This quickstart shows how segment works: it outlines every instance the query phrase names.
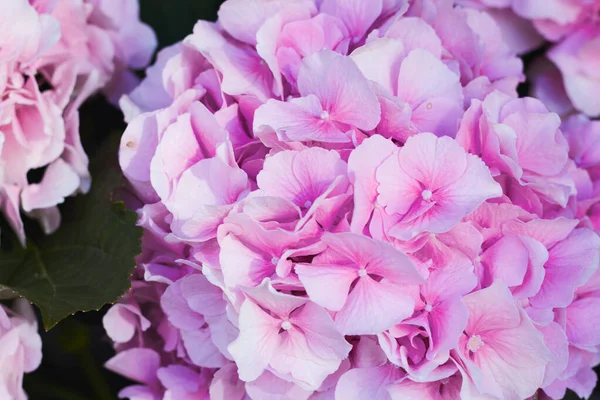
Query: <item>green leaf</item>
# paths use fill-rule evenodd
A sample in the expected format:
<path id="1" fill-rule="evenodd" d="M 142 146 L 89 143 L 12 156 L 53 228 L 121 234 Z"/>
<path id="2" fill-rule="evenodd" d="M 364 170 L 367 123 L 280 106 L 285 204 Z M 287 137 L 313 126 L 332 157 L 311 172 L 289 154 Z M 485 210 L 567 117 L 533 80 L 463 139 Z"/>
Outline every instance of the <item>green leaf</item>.
<path id="1" fill-rule="evenodd" d="M 45 328 L 49 329 L 65 317 L 78 311 L 97 310 L 107 303 L 113 302 L 130 287 L 129 277 L 135 264 L 134 257 L 141 252 L 141 242 L 142 229 L 136 226 L 136 214 L 125 209 L 123 203 L 113 203 L 113 192 L 120 185 L 122 178 L 117 161 L 119 135 L 111 135 L 96 152 L 90 168 L 94 180 L 90 192 L 68 200 L 61 209 L 63 221 L 57 233 L 27 243 L 25 250 L 14 243 L 10 251 L 0 251 L 0 286 L 10 289 L 37 305 L 41 310 Z M 1 240 L 6 240 L 5 229 Z"/>

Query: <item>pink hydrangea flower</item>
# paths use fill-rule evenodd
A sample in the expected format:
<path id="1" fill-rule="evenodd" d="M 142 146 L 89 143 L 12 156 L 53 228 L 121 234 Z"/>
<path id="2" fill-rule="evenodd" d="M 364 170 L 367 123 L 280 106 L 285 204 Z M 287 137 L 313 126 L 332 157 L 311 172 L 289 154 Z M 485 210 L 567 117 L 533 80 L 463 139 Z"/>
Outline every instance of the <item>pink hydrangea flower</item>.
<path id="1" fill-rule="evenodd" d="M 593 321 L 585 326 L 585 316 L 597 312 L 600 254 L 598 190 L 597 124 L 580 115 L 566 120 L 548 110 L 560 104 L 558 92 L 545 91 L 556 104 L 547 107 L 538 99 L 517 97 L 516 85 L 523 80 L 522 64 L 504 34 L 514 27 L 513 38 L 523 33 L 523 19 L 508 15 L 510 0 L 484 0 L 477 6 L 445 0 L 330 0 L 318 1 L 228 0 L 221 6 L 218 23 L 199 21 L 188 38 L 162 51 L 140 86 L 120 101 L 129 124 L 121 142 L 120 163 L 135 195 L 144 236 L 131 291 L 107 313 L 104 323 L 118 353 L 106 366 L 136 382 L 119 394 L 130 399 L 210 398 L 243 400 L 300 399 L 523 399 L 538 395 L 559 400 L 567 389 L 589 396 L 596 380 L 592 368 L 598 360 L 600 335 Z"/>

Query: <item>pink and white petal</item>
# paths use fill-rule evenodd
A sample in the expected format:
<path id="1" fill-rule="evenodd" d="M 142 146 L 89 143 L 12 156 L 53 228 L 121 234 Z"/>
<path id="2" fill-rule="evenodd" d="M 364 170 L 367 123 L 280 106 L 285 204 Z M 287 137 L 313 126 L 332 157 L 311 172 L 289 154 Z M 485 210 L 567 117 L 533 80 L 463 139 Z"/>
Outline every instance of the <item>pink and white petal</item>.
<path id="1" fill-rule="evenodd" d="M 244 293 L 258 305 L 280 318 L 287 318 L 292 311 L 305 304 L 310 300 L 308 298 L 300 297 L 282 293 L 275 290 L 272 285 L 270 279 L 265 279 L 260 285 L 252 288 L 243 288 Z"/>
<path id="2" fill-rule="evenodd" d="M 502 225 L 503 232 L 511 232 L 520 235 L 530 237 L 542 243 L 549 249 L 558 242 L 563 240 L 569 236 L 578 223 L 577 220 L 568 219 L 563 217 L 560 217 L 553 220 L 539 219 L 534 219 L 524 223 L 517 218 L 512 218 Z"/>
<path id="3" fill-rule="evenodd" d="M 464 113 L 462 103 L 453 98 L 441 97 L 435 97 L 429 99 L 414 109 L 410 119 L 412 123 L 419 132 L 431 132 L 438 136 L 448 136 L 452 137 L 456 136 L 461 119 Z"/>
<path id="4" fill-rule="evenodd" d="M 367 276 L 359 279 L 350 293 L 343 309 L 336 314 L 335 321 L 339 328 L 345 335 L 364 334 L 377 334 L 392 327 L 410 316 L 414 310 L 414 300 L 409 296 L 402 293 L 401 287 L 396 284 L 384 281 L 378 282 Z"/>
<path id="5" fill-rule="evenodd" d="M 7 219 L 9 224 L 16 234 L 22 246 L 25 246 L 25 234 L 23 222 L 20 213 L 20 194 L 21 190 L 19 186 L 5 184 L 0 193 L 0 206 L 5 218 Z"/>
<path id="6" fill-rule="evenodd" d="M 316 303 L 330 310 L 335 311 L 341 310 L 345 303 L 348 296 L 348 292 L 351 285 L 358 277 L 356 269 L 340 265 L 298 264 L 295 267 L 295 271 L 304 286 L 309 298 Z"/>
<path id="7" fill-rule="evenodd" d="M 216 347 L 211 337 L 211 333 L 209 329 L 201 329 L 192 331 L 181 330 L 181 336 L 186 352 L 193 364 L 194 364 L 200 367 L 211 368 L 219 368 L 224 366 L 227 362 L 227 360 Z"/>
<path id="8" fill-rule="evenodd" d="M 149 328 L 150 324 L 149 320 L 143 316 L 138 306 L 118 303 L 109 309 L 102 319 L 104 328 L 111 339 L 117 343 L 125 343 L 132 339 L 138 327 L 143 331 Z"/>
<path id="9" fill-rule="evenodd" d="M 295 383 L 305 390 L 314 390 L 318 389 L 328 375 L 336 371 L 341 362 L 341 358 L 323 358 L 315 353 L 309 345 L 303 332 L 293 327 L 280 335 L 280 345 L 277 351 L 277 355 L 271 360 L 270 365 L 278 374 L 286 375 L 290 375 Z"/>
<path id="10" fill-rule="evenodd" d="M 600 241 L 596 233 L 586 228 L 575 229 L 565 240 L 559 242 L 549 250 L 550 258 L 545 265 L 546 275 L 539 292 L 530 299 L 532 305 L 539 308 L 551 308 L 566 307 L 573 301 L 575 289 L 588 279 L 598 269 Z"/>
<path id="11" fill-rule="evenodd" d="M 153 350 L 146 348 L 132 348 L 119 353 L 107 361 L 104 366 L 109 370 L 137 382 L 148 384 L 150 385 L 157 381 L 157 371 L 160 366 L 160 355 Z"/>
<path id="12" fill-rule="evenodd" d="M 396 93 L 398 85 L 398 77 L 401 64 L 405 54 L 403 43 L 401 41 L 393 39 L 382 38 L 371 41 L 355 50 L 350 56 L 365 77 L 371 81 L 375 82 L 381 86 L 385 91 L 391 95 Z M 374 63 L 374 58 L 379 61 Z"/>
<path id="13" fill-rule="evenodd" d="M 251 301 L 246 299 L 240 308 L 239 321 L 239 325 L 240 333 L 237 339 L 228 346 L 228 350 L 236 363 L 238 367 L 238 373 L 241 380 L 248 382 L 257 379 L 263 372 L 275 354 L 280 344 L 280 339 L 278 333 L 280 326 L 280 322 L 267 314 Z"/>
<path id="14" fill-rule="evenodd" d="M 79 187 L 80 179 L 76 172 L 63 160 L 59 158 L 48 166 L 40 183 L 38 184 L 31 184 L 25 187 L 21 193 L 21 201 L 23 210 L 27 212 L 35 209 L 46 208 L 63 203 L 66 197 L 76 192 Z"/>
<path id="15" fill-rule="evenodd" d="M 469 311 L 460 298 L 457 296 L 454 298 L 443 301 L 434 307 L 429 314 L 429 328 L 431 332 L 430 345 L 427 355 L 428 359 L 433 360 L 436 356 L 445 354 L 458 346 L 458 339 L 466 327 Z"/>
<path id="16" fill-rule="evenodd" d="M 557 322 L 552 322 L 545 326 L 538 326 L 537 328 L 544 335 L 544 343 L 552 354 L 552 361 L 546 366 L 544 379 L 540 387 L 547 387 L 558 378 L 566 368 L 569 360 L 569 348 L 568 339 L 563 328 Z"/>
<path id="17" fill-rule="evenodd" d="M 600 314 L 600 298 L 596 297 L 586 297 L 575 301 L 567 308 L 566 315 L 566 331 L 570 344 L 576 346 L 583 348 L 600 345 L 600 335 L 598 334 L 600 327 L 600 322 L 597 318 Z"/>
<path id="18" fill-rule="evenodd" d="M 232 0 L 221 5 L 218 14 L 220 23 L 227 32 L 236 39 L 251 45 L 257 45 L 257 34 L 259 30 L 268 18 L 283 10 L 302 6 L 311 9 L 311 14 L 316 12 L 313 1 L 309 0 L 303 0 L 292 2 L 284 0 Z"/>
<path id="19" fill-rule="evenodd" d="M 529 260 L 529 255 L 527 249 L 517 235 L 506 235 L 491 246 L 481 255 L 481 262 L 486 266 L 487 273 L 492 281 L 500 279 L 510 287 L 518 286 L 522 284 L 528 268 Z"/>
<path id="20" fill-rule="evenodd" d="M 433 192 L 441 188 L 445 188 L 456 182 L 465 175 L 466 170 L 469 165 L 467 155 L 463 149 L 451 138 L 445 137 L 438 138 L 431 133 L 422 133 L 408 139 L 404 147 L 401 148 L 398 159 L 402 170 L 407 174 L 421 183 L 429 190 Z M 436 196 L 431 199 L 437 201 Z"/>
<path id="21" fill-rule="evenodd" d="M 380 15 L 382 11 L 383 4 L 382 0 L 374 0 L 368 4 L 360 0 L 325 0 L 321 3 L 320 10 L 322 12 L 337 17 L 344 22 L 354 42 L 360 41 L 365 35 L 371 26 Z"/>
<path id="22" fill-rule="evenodd" d="M 245 388 L 248 396 L 253 400 L 306 400 L 311 396 L 312 392 L 303 389 L 294 383 L 280 378 L 268 370 L 265 370 L 263 374 L 254 381 L 246 383 Z"/>
<path id="23" fill-rule="evenodd" d="M 433 27 L 422 18 L 414 17 L 404 17 L 397 20 L 386 30 L 385 37 L 390 38 L 399 39 L 404 45 L 406 53 L 416 49 L 423 49 L 439 60 L 442 56 L 443 49 L 441 40 L 437 35 Z"/>
<path id="24" fill-rule="evenodd" d="M 277 57 L 277 50 L 281 39 L 282 29 L 288 24 L 300 19 L 300 21 L 310 19 L 314 6 L 307 2 L 307 7 L 299 7 L 303 3 L 299 3 L 297 7 L 290 7 L 281 11 L 273 16 L 267 19 L 258 30 L 256 36 L 256 50 L 259 56 L 266 62 L 274 76 L 274 87 L 273 89 L 274 95 L 279 97 L 283 95 L 283 89 L 282 74 Z"/>
<path id="25" fill-rule="evenodd" d="M 410 258 L 389 244 L 373 240 L 367 237 L 347 232 L 334 234 L 325 234 L 321 240 L 330 248 L 333 249 L 339 254 L 355 263 L 354 266 L 355 272 L 359 268 L 365 268 L 368 273 L 378 275 L 392 282 L 404 285 L 419 284 L 424 282 Z"/>
<path id="26" fill-rule="evenodd" d="M 264 259 L 264 254 L 248 247 L 233 234 L 228 234 L 218 240 L 222 251 L 218 252 L 225 285 L 230 288 L 234 288 L 238 286 L 253 286 L 259 284 L 264 278 L 269 277 L 274 273 L 276 264 Z"/>
<path id="27" fill-rule="evenodd" d="M 210 398 L 219 399 L 244 400 L 246 393 L 243 382 L 238 379 L 237 368 L 235 363 L 229 363 L 215 372 L 214 376 L 211 382 L 209 390 Z"/>
<path id="28" fill-rule="evenodd" d="M 464 174 L 453 183 L 445 187 L 441 196 L 444 202 L 443 206 L 454 212 L 461 213 L 463 217 L 469 214 L 473 211 L 486 200 L 496 198 L 502 196 L 502 188 L 492 177 L 488 168 L 479 157 L 469 154 L 466 157 L 467 163 Z"/>
<path id="29" fill-rule="evenodd" d="M 437 58 L 427 51 L 423 49 L 417 49 L 410 52 L 402 63 L 399 75 L 398 82 L 397 96 L 410 104 L 414 109 L 432 99 L 441 97 L 453 101 L 462 106 L 463 102 L 462 86 L 460 85 L 459 76 L 451 70 Z"/>
<path id="30" fill-rule="evenodd" d="M 160 301 L 161 307 L 167 315 L 169 322 L 179 329 L 194 330 L 199 328 L 205 323 L 203 316 L 192 310 L 189 306 L 181 291 L 181 281 L 178 281 L 170 285 L 169 285 L 162 295 Z"/>
<path id="31" fill-rule="evenodd" d="M 424 383 L 420 382 L 415 382 L 409 379 L 405 379 L 399 382 L 391 384 L 388 388 L 391 400 L 449 400 L 455 398 L 443 398 L 440 392 L 441 383 L 437 382 L 428 382 Z"/>
<path id="32" fill-rule="evenodd" d="M 483 331 L 513 328 L 519 326 L 521 317 L 511 293 L 505 284 L 496 280 L 493 284 L 486 288 L 469 294 L 463 297 L 463 301 L 469 310 L 469 320 L 465 331 L 469 334 L 477 334 Z"/>
<path id="33" fill-rule="evenodd" d="M 298 79 L 298 88 L 303 97 L 313 93 L 319 100 L 324 110 L 329 114 L 325 115 L 333 121 L 351 125 L 362 130 L 373 130 L 379 122 L 381 110 L 376 96 L 371 89 L 368 81 L 362 74 L 352 59 L 329 50 L 324 50 L 305 58 L 299 72 Z"/>
<path id="34" fill-rule="evenodd" d="M 343 375 L 338 382 L 335 392 L 335 400 L 361 400 L 365 399 L 378 400 L 392 400 L 387 388 L 401 376 L 400 369 L 385 365 L 383 366 L 368 368 L 355 368 L 350 370 Z"/>
<path id="35" fill-rule="evenodd" d="M 348 161 L 348 175 L 350 180 L 354 187 L 354 207 L 351 224 L 351 231 L 357 233 L 362 233 L 370 218 L 377 196 L 377 189 L 378 183 L 376 179 L 376 172 L 379 166 L 389 157 L 395 152 L 397 148 L 391 140 L 387 140 L 377 134 L 364 141 L 351 152 Z"/>
<path id="36" fill-rule="evenodd" d="M 291 322 L 301 328 L 309 348 L 318 357 L 325 360 L 342 360 L 347 358 L 349 352 L 352 348 L 338 329 L 328 312 L 313 302 L 309 302 L 297 312 L 292 315 Z"/>
<path id="37" fill-rule="evenodd" d="M 206 317 L 219 315 L 225 312 L 226 301 L 223 298 L 223 293 L 220 288 L 211 283 L 201 274 L 191 274 L 181 279 L 180 282 L 181 293 L 186 300 L 190 308 Z"/>
<path id="38" fill-rule="evenodd" d="M 259 188 L 265 191 L 267 195 L 282 197 L 290 200 L 300 207 L 310 208 L 317 198 L 326 192 L 339 175 L 346 175 L 346 164 L 335 151 L 330 151 L 316 147 L 312 147 L 299 152 L 295 151 L 282 151 L 266 159 L 262 170 L 256 178 Z"/>
<path id="39" fill-rule="evenodd" d="M 260 132 L 268 128 L 274 130 L 280 141 L 306 141 L 311 140 L 327 142 L 348 142 L 351 140 L 350 136 L 340 129 L 331 121 L 322 119 L 323 108 L 317 97 L 313 95 L 309 95 L 305 97 L 293 99 L 288 102 L 283 102 L 270 99 L 256 111 L 254 122 L 254 130 L 255 134 L 260 136 Z"/>
<path id="40" fill-rule="evenodd" d="M 376 170 L 377 190 L 378 195 L 377 199 L 377 203 L 384 207 L 386 212 L 390 215 L 397 214 L 406 214 L 414 203 L 420 199 L 423 190 L 418 180 L 411 176 L 402 168 L 400 160 L 400 153 L 398 152 L 389 156 Z"/>

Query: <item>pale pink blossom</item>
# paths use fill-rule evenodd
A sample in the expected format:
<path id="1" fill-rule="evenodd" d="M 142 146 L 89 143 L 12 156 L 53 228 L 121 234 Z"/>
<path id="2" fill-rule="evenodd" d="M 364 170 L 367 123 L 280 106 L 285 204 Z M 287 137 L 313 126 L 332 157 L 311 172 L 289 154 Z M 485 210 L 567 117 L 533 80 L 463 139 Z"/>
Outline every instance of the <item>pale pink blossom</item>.
<path id="1" fill-rule="evenodd" d="M 453 139 L 446 137 L 438 138 L 429 133 L 422 133 L 409 139 L 405 145 L 393 156 L 387 159 L 377 170 L 376 178 L 379 185 L 377 202 L 383 206 L 391 221 L 388 234 L 403 240 L 409 239 L 422 232 L 442 233 L 449 230 L 484 201 L 501 195 L 501 190 L 498 184 L 493 180 L 487 167 L 478 157 L 466 153 Z"/>
<path id="2" fill-rule="evenodd" d="M 315 258 L 310 265 L 298 264 L 295 269 L 310 298 L 318 304 L 332 311 L 336 311 L 335 322 L 345 334 L 377 334 L 393 326 L 412 314 L 414 302 L 411 298 L 402 292 L 401 287 L 421 283 L 422 279 L 412 262 L 406 255 L 396 250 L 392 246 L 350 233 L 327 234 L 322 239 L 328 248 Z M 374 314 L 369 310 L 376 309 L 387 310 L 380 314 Z"/>
<path id="3" fill-rule="evenodd" d="M 268 366 L 278 373 L 289 378 L 305 389 L 316 389 L 330 373 L 334 372 L 348 353 L 351 347 L 345 340 L 326 311 L 308 299 L 284 294 L 274 290 L 267 278 L 259 287 L 245 290 L 246 298 L 240 310 L 239 322 L 240 336 L 229 345 L 229 351 L 238 365 L 240 378 L 245 381 L 252 381 L 258 378 Z"/>
<path id="4" fill-rule="evenodd" d="M 533 395 L 542 382 L 546 364 L 551 361 L 551 354 L 544 344 L 543 336 L 535 327 L 525 312 L 517 304 L 504 283 L 496 282 L 489 287 L 465 296 L 463 300 L 469 310 L 469 317 L 465 331 L 460 339 L 458 349 L 459 361 L 464 369 L 463 378 L 463 390 L 471 384 L 482 395 L 488 395 L 506 399 L 523 399 Z"/>

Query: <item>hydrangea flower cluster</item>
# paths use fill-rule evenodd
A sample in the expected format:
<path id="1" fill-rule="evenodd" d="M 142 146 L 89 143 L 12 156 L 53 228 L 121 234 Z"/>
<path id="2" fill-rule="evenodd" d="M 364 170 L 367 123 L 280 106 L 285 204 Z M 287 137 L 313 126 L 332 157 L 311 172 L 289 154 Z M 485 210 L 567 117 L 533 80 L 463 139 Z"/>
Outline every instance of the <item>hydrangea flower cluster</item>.
<path id="1" fill-rule="evenodd" d="M 38 330 L 36 317 L 32 307 L 25 299 L 17 299 L 11 309 L 0 304 L 0 372 L 0 399 L 24 400 L 28 399 L 22 388 L 23 374 L 33 371 L 38 368 L 42 358 L 42 345 Z"/>
<path id="2" fill-rule="evenodd" d="M 521 61 L 504 41 L 494 18 L 484 11 L 460 7 L 446 0 L 228 0 L 221 6 L 218 23 L 198 22 L 190 36 L 161 52 L 140 86 L 120 101 L 129 123 L 120 147 L 120 164 L 135 193 L 128 202 L 139 210 L 139 224 L 144 228 L 143 253 L 138 257 L 131 290 L 104 316 L 104 325 L 118 352 L 106 367 L 137 382 L 121 391 L 120 397 L 134 399 L 338 399 L 525 399 L 535 395 L 561 399 L 567 388 L 588 397 L 595 384 L 600 341 L 599 202 L 600 154 L 594 145 L 600 138 L 600 123 L 578 115 L 564 122 L 536 98 L 518 98 L 515 86 L 524 79 Z"/>
<path id="3" fill-rule="evenodd" d="M 536 48 L 546 40 L 554 44 L 547 52 L 547 57 L 539 61 L 532 69 L 534 92 L 536 96 L 545 101 L 552 111 L 564 114 L 575 111 L 584 113 L 591 117 L 600 117 L 600 100 L 597 95 L 600 85 L 600 75 L 598 65 L 600 65 L 600 1 L 596 0 L 458 0 L 461 4 L 480 9 L 487 9 L 492 17 L 500 24 L 504 35 L 513 49 L 523 52 Z"/>
<path id="4" fill-rule="evenodd" d="M 89 189 L 91 179 L 88 170 L 88 160 L 80 142 L 78 107 L 92 94 L 102 88 L 111 99 L 116 99 L 133 88 L 138 82 L 130 68 L 144 68 L 149 62 L 156 45 L 156 39 L 152 30 L 139 21 L 138 1 L 84 0 L 9 0 L 0 3 L 0 209 L 23 244 L 26 239 L 20 212 L 38 220 L 47 234 L 57 229 L 60 223 L 60 214 L 57 207 L 66 197 Z M 41 182 L 32 181 L 27 172 L 45 167 Z"/>

